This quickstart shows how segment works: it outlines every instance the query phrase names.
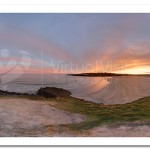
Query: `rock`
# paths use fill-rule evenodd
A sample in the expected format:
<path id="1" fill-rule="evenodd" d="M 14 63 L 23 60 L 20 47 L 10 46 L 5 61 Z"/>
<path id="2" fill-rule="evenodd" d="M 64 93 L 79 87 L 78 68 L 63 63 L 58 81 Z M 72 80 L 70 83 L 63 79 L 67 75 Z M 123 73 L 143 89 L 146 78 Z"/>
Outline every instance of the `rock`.
<path id="1" fill-rule="evenodd" d="M 0 90 L 0 95 L 6 96 L 7 95 L 21 95 L 21 93 L 11 92 Z"/>
<path id="2" fill-rule="evenodd" d="M 48 87 L 44 87 L 46 88 L 41 88 L 37 91 L 37 95 L 39 95 L 47 98 L 51 98 L 64 97 L 69 97 L 71 94 L 71 92 L 63 89 L 62 88 Z"/>
<path id="3" fill-rule="evenodd" d="M 34 94 L 22 93 L 16 92 L 12 92 L 0 90 L 0 96 L 36 96 Z"/>

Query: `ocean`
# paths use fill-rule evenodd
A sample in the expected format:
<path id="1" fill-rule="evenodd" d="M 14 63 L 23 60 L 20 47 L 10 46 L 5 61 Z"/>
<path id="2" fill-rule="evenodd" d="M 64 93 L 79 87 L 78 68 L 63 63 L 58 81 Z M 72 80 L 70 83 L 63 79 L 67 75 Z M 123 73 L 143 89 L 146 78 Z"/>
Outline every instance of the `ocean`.
<path id="1" fill-rule="evenodd" d="M 13 92 L 27 93 L 34 94 L 42 87 L 53 87 L 62 88 L 70 91 L 71 92 L 73 97 L 79 98 L 83 99 L 87 101 L 91 101 L 96 103 L 111 104 L 122 104 L 131 102 L 138 99 L 146 96 L 150 96 L 150 77 L 138 76 L 131 76 L 109 77 L 88 77 L 70 76 L 63 74 L 25 74 L 19 75 L 15 74 L 11 75 L 7 75 L 1 75 L 0 78 L 0 89 L 3 90 Z"/>
<path id="2" fill-rule="evenodd" d="M 85 77 L 69 76 L 65 74 L 25 74 L 21 75 L 17 74 L 11 74 L 2 76 L 1 74 L 0 79 L 1 79 L 0 82 L 1 82 L 0 89 L 12 92 L 28 93 L 32 94 L 36 93 L 36 91 L 42 87 L 53 87 L 62 88 L 70 91 L 71 93 L 72 91 L 72 96 L 78 97 L 79 98 L 83 98 L 88 95 L 89 99 L 91 99 L 90 94 L 91 93 L 95 92 L 101 89 L 108 84 L 109 81 L 108 78 L 100 77 Z"/>

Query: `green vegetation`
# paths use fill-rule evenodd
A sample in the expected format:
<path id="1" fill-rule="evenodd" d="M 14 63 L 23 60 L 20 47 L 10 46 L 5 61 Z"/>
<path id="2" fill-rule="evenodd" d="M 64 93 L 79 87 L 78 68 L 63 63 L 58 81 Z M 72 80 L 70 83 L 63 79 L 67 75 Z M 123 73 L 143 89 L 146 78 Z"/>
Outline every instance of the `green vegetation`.
<path id="1" fill-rule="evenodd" d="M 131 103 L 123 104 L 106 105 L 93 103 L 91 102 L 87 102 L 83 100 L 72 97 L 67 94 L 67 96 L 63 94 L 63 96 L 58 95 L 56 98 L 48 98 L 46 97 L 50 95 L 43 95 L 41 96 L 37 94 L 33 95 L 28 94 L 24 93 L 21 94 L 12 92 L 0 91 L 0 96 L 1 98 L 5 97 L 10 98 L 25 98 L 36 101 L 54 101 L 55 103 L 54 107 L 73 113 L 81 114 L 82 115 L 86 116 L 86 120 L 82 122 L 77 124 L 73 124 L 63 125 L 62 126 L 68 127 L 73 130 L 76 131 L 87 130 L 100 125 L 104 124 L 113 125 L 118 123 L 122 123 L 138 121 L 142 123 L 145 122 L 150 125 L 150 97 L 145 97 Z M 54 88 L 50 88 L 49 87 L 49 92 L 51 97 L 51 89 L 52 89 L 53 95 L 55 93 Z M 62 92 L 67 92 L 62 89 L 56 89 L 60 91 L 56 93 Z M 47 93 L 47 89 L 46 87 L 46 91 Z M 43 88 L 43 92 L 45 92 L 44 90 Z"/>
<path id="2" fill-rule="evenodd" d="M 56 107 L 63 110 L 73 113 L 76 113 L 81 114 L 86 116 L 87 118 L 85 121 L 78 124 L 70 124 L 66 126 L 74 130 L 86 130 L 95 127 L 99 125 L 105 124 L 122 123 L 128 122 L 141 121 L 141 122 L 146 121 L 150 121 L 150 97 L 146 97 L 133 102 L 132 103 L 124 104 L 107 105 L 91 103 L 92 102 L 86 102 L 82 100 L 70 97 L 69 98 L 65 98 L 57 99 L 58 100 L 50 99 L 53 100 L 58 103 L 54 106 Z"/>

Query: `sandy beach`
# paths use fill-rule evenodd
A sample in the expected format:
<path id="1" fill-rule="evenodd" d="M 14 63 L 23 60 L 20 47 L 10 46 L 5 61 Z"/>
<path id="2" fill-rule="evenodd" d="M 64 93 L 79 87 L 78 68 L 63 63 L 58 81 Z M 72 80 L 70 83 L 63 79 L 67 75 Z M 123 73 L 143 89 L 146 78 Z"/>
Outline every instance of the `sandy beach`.
<path id="1" fill-rule="evenodd" d="M 101 88 L 97 85 L 100 83 L 98 83 L 90 87 L 89 86 L 87 91 L 86 92 L 86 88 L 82 89 L 82 87 L 80 87 L 80 89 L 78 93 L 73 94 L 73 96 L 85 99 L 86 100 L 91 101 L 96 103 L 111 104 L 123 104 L 127 103 L 132 102 L 140 98 L 145 97 L 150 95 L 150 77 L 145 77 L 131 76 L 129 76 L 124 77 L 116 77 L 108 78 L 108 84 Z M 91 87 L 91 91 L 90 93 L 90 89 Z M 88 91 L 88 94 L 87 92 Z"/>

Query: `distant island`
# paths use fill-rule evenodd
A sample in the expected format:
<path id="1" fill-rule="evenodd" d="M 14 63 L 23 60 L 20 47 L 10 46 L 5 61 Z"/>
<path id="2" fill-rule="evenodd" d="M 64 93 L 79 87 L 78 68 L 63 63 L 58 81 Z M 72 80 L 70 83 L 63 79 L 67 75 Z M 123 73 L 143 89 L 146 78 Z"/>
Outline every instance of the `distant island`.
<path id="1" fill-rule="evenodd" d="M 127 74 L 115 73 L 111 73 L 103 72 L 101 73 L 87 73 L 73 74 L 68 74 L 66 75 L 75 76 L 81 76 L 94 77 L 105 77 L 118 76 L 150 76 L 150 74 Z"/>

